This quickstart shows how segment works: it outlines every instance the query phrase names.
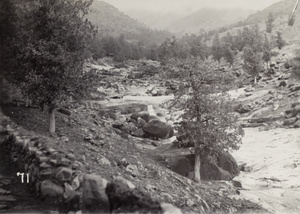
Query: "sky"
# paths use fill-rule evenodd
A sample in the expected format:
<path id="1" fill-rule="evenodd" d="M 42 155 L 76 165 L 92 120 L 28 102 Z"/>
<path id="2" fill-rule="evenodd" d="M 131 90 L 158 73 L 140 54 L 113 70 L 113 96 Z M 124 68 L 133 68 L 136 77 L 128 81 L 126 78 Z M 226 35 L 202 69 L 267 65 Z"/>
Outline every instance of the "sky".
<path id="1" fill-rule="evenodd" d="M 102 0 L 111 4 L 116 7 L 121 11 L 125 12 L 133 9 L 145 11 L 166 12 L 191 13 L 203 7 L 218 8 L 216 9 L 225 8 L 241 8 L 255 10 L 261 10 L 280 0 Z"/>

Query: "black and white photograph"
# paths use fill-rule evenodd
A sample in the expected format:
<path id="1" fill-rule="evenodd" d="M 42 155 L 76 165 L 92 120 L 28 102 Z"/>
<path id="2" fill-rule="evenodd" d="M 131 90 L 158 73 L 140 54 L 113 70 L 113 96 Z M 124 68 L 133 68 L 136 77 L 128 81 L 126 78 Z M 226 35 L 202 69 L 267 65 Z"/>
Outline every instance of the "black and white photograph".
<path id="1" fill-rule="evenodd" d="M 300 0 L 0 0 L 0 213 L 19 214 L 27 213 L 54 214 L 126 213 L 149 214 L 300 214 Z"/>

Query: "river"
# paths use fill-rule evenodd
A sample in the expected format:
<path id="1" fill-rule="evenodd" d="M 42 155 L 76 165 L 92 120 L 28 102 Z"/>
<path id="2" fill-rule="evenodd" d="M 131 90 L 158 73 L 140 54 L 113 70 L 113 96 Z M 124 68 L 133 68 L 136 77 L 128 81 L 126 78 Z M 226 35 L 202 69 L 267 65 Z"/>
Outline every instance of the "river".
<path id="1" fill-rule="evenodd" d="M 289 214 L 293 214 L 300 213 L 300 133 L 299 129 L 277 129 L 261 132 L 256 128 L 245 128 L 245 134 L 241 148 L 237 151 L 233 152 L 233 155 L 240 164 L 246 163 L 246 172 L 241 172 L 239 176 L 234 179 L 242 183 L 244 190 L 241 191 L 241 196 L 252 201 L 260 204 L 272 213 Z"/>

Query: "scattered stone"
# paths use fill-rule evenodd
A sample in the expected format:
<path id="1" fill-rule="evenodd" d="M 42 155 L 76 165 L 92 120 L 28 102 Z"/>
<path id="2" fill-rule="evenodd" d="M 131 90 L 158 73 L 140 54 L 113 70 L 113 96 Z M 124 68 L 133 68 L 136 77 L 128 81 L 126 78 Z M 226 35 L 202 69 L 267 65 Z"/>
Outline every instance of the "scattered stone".
<path id="1" fill-rule="evenodd" d="M 146 123 L 146 121 L 140 117 L 137 119 L 137 124 L 138 128 L 143 128 L 143 127 Z"/>
<path id="2" fill-rule="evenodd" d="M 69 159 L 74 160 L 75 159 L 75 155 L 72 153 L 68 153 L 66 157 Z"/>
<path id="3" fill-rule="evenodd" d="M 40 164 L 39 167 L 41 169 L 45 169 L 50 168 L 52 167 L 48 164 L 44 162 Z"/>
<path id="4" fill-rule="evenodd" d="M 59 165 L 60 164 L 67 167 L 73 162 L 68 159 L 69 158 L 64 158 L 64 157 L 59 161 Z"/>
<path id="5" fill-rule="evenodd" d="M 89 136 L 85 136 L 84 139 L 84 140 L 89 141 L 93 140 L 92 135 L 87 135 Z"/>
<path id="6" fill-rule="evenodd" d="M 118 176 L 113 179 L 116 180 L 117 180 L 127 185 L 128 188 L 132 190 L 136 188 L 134 184 L 131 182 L 120 176 Z"/>
<path id="7" fill-rule="evenodd" d="M 144 111 L 143 112 L 133 113 L 130 118 L 136 121 L 138 121 L 138 117 L 139 118 L 143 119 L 146 123 L 149 122 L 150 118 L 150 114 L 148 112 Z"/>
<path id="8" fill-rule="evenodd" d="M 287 86 L 287 82 L 285 81 L 281 81 L 278 86 L 279 87 L 286 87 Z"/>
<path id="9" fill-rule="evenodd" d="M 297 117 L 293 117 L 291 118 L 286 119 L 283 121 L 283 125 L 285 126 L 289 126 L 294 124 L 298 119 Z"/>
<path id="10" fill-rule="evenodd" d="M 136 165 L 129 165 L 126 167 L 126 171 L 130 173 L 133 177 L 135 177 L 139 174 L 138 169 Z"/>
<path id="11" fill-rule="evenodd" d="M 56 173 L 55 177 L 57 180 L 65 182 L 66 181 L 70 181 L 72 176 L 73 171 L 72 170 L 72 169 L 64 167 L 63 167 Z"/>
<path id="12" fill-rule="evenodd" d="M 300 121 L 299 118 L 297 122 L 293 124 L 293 128 L 300 128 Z"/>
<path id="13" fill-rule="evenodd" d="M 125 159 L 127 158 L 123 158 L 122 160 L 118 162 L 119 167 L 120 166 L 127 167 L 129 164 L 127 160 Z"/>
<path id="14" fill-rule="evenodd" d="M 290 88 L 291 93 L 292 92 L 299 91 L 300 89 L 300 84 L 296 85 L 295 85 L 291 87 Z"/>
<path id="15" fill-rule="evenodd" d="M 234 111 L 235 111 L 241 114 L 250 112 L 251 110 L 251 109 L 250 105 L 242 104 L 238 104 L 238 105 L 234 107 Z"/>
<path id="16" fill-rule="evenodd" d="M 138 129 L 132 133 L 132 136 L 138 137 L 142 137 L 141 138 L 145 136 L 145 131 L 144 133 L 143 129 L 140 128 Z"/>
<path id="17" fill-rule="evenodd" d="M 173 205 L 168 203 L 162 203 L 161 206 L 163 210 L 163 213 L 166 214 L 182 214 L 181 210 Z"/>
<path id="18" fill-rule="evenodd" d="M 40 173 L 40 178 L 43 180 L 50 179 L 52 176 L 52 172 L 51 168 L 49 168 L 47 169 L 41 170 Z"/>
<path id="19" fill-rule="evenodd" d="M 82 174 L 77 176 L 72 180 L 72 183 L 71 184 L 73 189 L 76 190 L 80 187 L 81 184 L 80 179 L 79 177 L 81 176 L 82 178 L 81 180 L 83 180 L 83 176 Z"/>
<path id="20" fill-rule="evenodd" d="M 69 138 L 65 136 L 63 136 L 60 138 L 62 142 L 68 142 L 69 140 Z"/>
<path id="21" fill-rule="evenodd" d="M 241 182 L 234 180 L 230 181 L 232 182 L 233 186 L 238 188 L 242 188 L 242 186 Z"/>
<path id="22" fill-rule="evenodd" d="M 99 162 L 100 164 L 105 165 L 111 166 L 111 164 L 109 160 L 104 157 L 100 159 Z"/>
<path id="23" fill-rule="evenodd" d="M 75 194 L 75 192 L 71 185 L 67 183 L 64 183 L 65 190 L 63 195 L 64 197 L 67 201 L 70 200 L 71 196 Z"/>

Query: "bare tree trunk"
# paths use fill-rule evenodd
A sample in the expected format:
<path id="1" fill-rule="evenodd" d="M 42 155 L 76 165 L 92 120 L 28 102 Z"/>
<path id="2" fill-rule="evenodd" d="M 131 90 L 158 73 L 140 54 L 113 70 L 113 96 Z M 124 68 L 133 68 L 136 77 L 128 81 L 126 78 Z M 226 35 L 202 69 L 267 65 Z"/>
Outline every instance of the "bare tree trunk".
<path id="1" fill-rule="evenodd" d="M 49 111 L 50 116 L 49 125 L 49 132 L 51 133 L 55 133 L 55 115 L 56 109 L 54 108 Z"/>
<path id="2" fill-rule="evenodd" d="M 299 3 L 299 0 L 297 0 L 294 7 L 289 19 L 291 19 L 293 17 Z"/>
<path id="3" fill-rule="evenodd" d="M 194 179 L 196 182 L 200 182 L 201 180 L 200 170 L 201 164 L 200 152 L 198 151 L 196 151 L 195 154 L 195 158 L 194 173 Z"/>

